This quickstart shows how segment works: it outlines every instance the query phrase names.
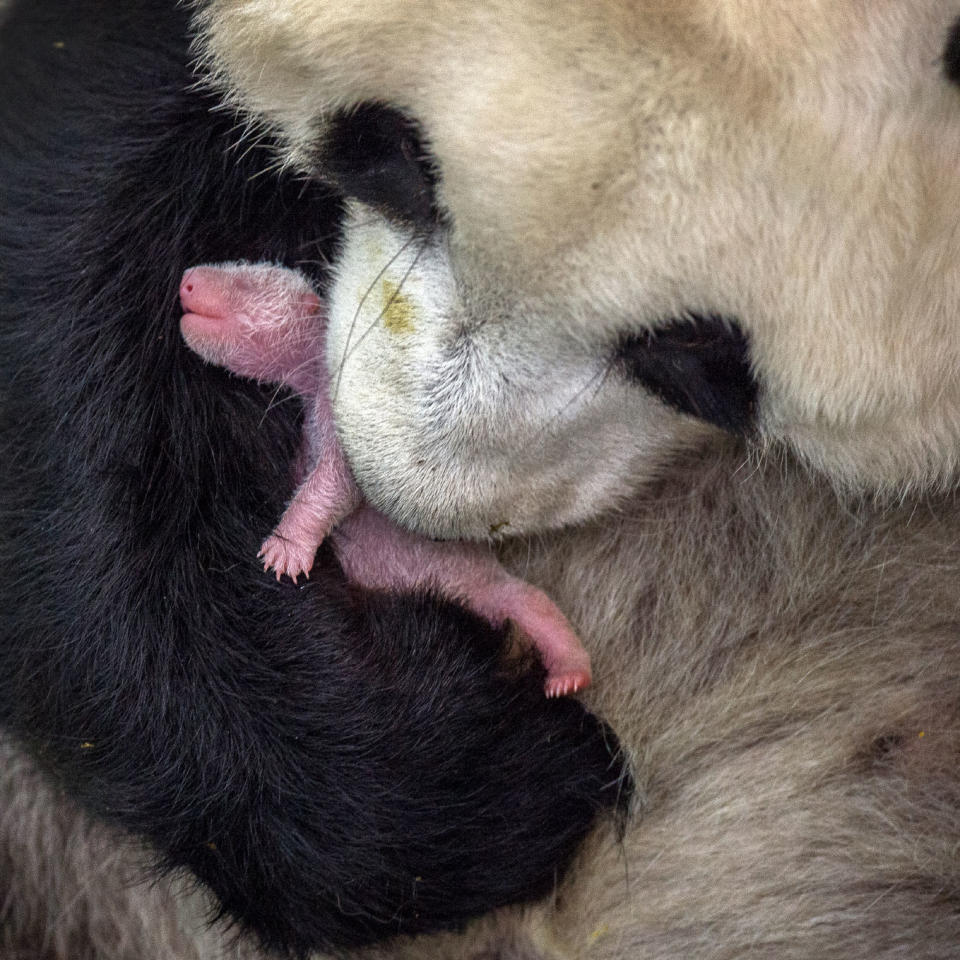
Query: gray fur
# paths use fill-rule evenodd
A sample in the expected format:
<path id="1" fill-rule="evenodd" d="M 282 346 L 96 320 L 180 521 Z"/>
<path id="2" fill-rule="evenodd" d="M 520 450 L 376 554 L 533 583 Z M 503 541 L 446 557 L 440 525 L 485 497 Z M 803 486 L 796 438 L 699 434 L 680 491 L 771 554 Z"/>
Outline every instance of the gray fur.
<path id="1" fill-rule="evenodd" d="M 955 958 L 960 935 L 960 783 L 960 646 L 956 642 L 960 601 L 960 510 L 954 497 L 918 500 L 888 511 L 843 505 L 829 489 L 792 464 L 749 464 L 741 449 L 715 437 L 695 456 L 683 457 L 663 480 L 619 515 L 585 528 L 513 546 L 508 559 L 519 573 L 548 589 L 569 611 L 593 653 L 596 677 L 589 703 L 616 728 L 633 760 L 639 798 L 622 841 L 607 827 L 598 831 L 565 885 L 546 904 L 489 917 L 462 935 L 390 946 L 367 954 L 375 958 L 548 960 L 662 958 L 837 958 Z M 127 886 L 140 864 L 140 854 L 84 820 L 52 792 L 35 794 L 35 775 L 7 749 L 2 847 L 7 861 L 7 943 L 27 942 L 42 928 L 50 957 L 108 960 L 234 957 L 223 938 L 196 925 L 203 909 L 188 898 L 178 907 L 166 886 Z"/>
<path id="2" fill-rule="evenodd" d="M 642 323 L 689 303 L 731 307 L 763 348 L 757 359 L 769 390 L 763 427 L 824 472 L 815 476 L 792 460 L 757 459 L 742 447 L 651 406 L 650 431 L 691 430 L 668 466 L 657 443 L 646 489 L 604 484 L 581 515 L 561 496 L 547 506 L 558 523 L 601 512 L 589 525 L 507 544 L 504 561 L 555 598 L 583 637 L 595 664 L 588 704 L 614 727 L 632 758 L 639 796 L 622 838 L 609 823 L 597 831 L 556 895 L 535 907 L 489 915 L 461 934 L 378 948 L 369 960 L 873 960 L 954 958 L 960 951 L 960 507 L 954 494 L 926 494 L 954 483 L 960 404 L 956 378 L 957 243 L 955 146 L 960 140 L 955 90 L 943 86 L 936 58 L 955 5 L 941 1 L 795 6 L 797 44 L 784 3 L 614 3 L 564 7 L 589 11 L 578 34 L 542 3 L 473 5 L 477 21 L 493 13 L 531 83 L 517 83 L 480 124 L 459 124 L 460 101 L 422 79 L 445 54 L 453 67 L 488 48 L 491 83 L 504 73 L 497 44 L 450 43 L 449 4 L 418 3 L 427 30 L 405 17 L 386 57 L 376 18 L 390 3 L 286 1 L 297 16 L 273 16 L 274 37 L 262 29 L 276 5 L 253 0 L 216 0 L 206 21 L 224 35 L 213 54 L 253 108 L 286 132 L 301 154 L 314 134 L 319 84 L 331 111 L 392 87 L 419 111 L 447 168 L 443 199 L 456 213 L 466 281 L 496 273 L 502 290 L 480 305 L 496 306 L 518 290 L 542 311 L 514 316 L 516 338 L 531 344 L 560 315 L 575 332 L 633 315 L 643 293 Z M 143 884 L 145 852 L 86 820 L 8 744 L 0 758 L 0 942 L 3 960 L 251 960 L 223 929 L 202 924 L 208 905 L 187 885 Z M 660 164 L 621 184 L 614 160 L 637 155 L 621 103 L 637 104 L 637 90 L 647 91 L 634 125 Z M 537 98 L 554 95 L 578 56 L 590 66 L 562 101 L 581 111 L 538 138 L 553 116 Z M 839 500 L 830 480 L 906 493 L 897 507 Z M 451 481 L 449 461 L 422 499 L 449 508 L 469 492 Z M 337 415 L 378 404 L 358 377 L 346 382 Z M 486 500 L 475 527 L 512 519 Z M 588 223 L 600 177 L 610 213 Z M 730 242 L 716 232 L 732 209 L 743 213 Z M 620 56 L 640 65 L 637 83 L 621 83 Z M 508 164 L 486 146 L 500 135 L 514 152 Z M 802 248 L 823 259 L 817 270 L 796 270 Z M 554 336 L 544 351 L 554 359 L 576 340 Z M 525 503 L 507 502 L 535 528 L 544 521 Z M 616 230 L 647 224 L 633 249 Z M 345 444 L 359 463 L 367 438 L 356 435 Z M 350 21 L 340 34 L 324 18 L 341 14 Z M 555 35 L 529 29 L 537 11 Z M 682 175 L 703 161 L 714 178 Z M 631 270 L 609 253 L 634 250 Z M 518 225 L 510 248 L 500 217 Z M 436 528 L 444 517 L 406 517 Z M 661 168 L 682 181 L 660 183 Z M 635 476 L 632 452 L 622 475 Z"/>
<path id="3" fill-rule="evenodd" d="M 250 957 L 219 928 L 207 929 L 203 918 L 210 908 L 186 881 L 150 881 L 147 853 L 128 839 L 87 817 L 59 790 L 44 780 L 24 753 L 14 743 L 2 739 L 0 751 L 0 960 L 214 960 L 245 960 Z"/>

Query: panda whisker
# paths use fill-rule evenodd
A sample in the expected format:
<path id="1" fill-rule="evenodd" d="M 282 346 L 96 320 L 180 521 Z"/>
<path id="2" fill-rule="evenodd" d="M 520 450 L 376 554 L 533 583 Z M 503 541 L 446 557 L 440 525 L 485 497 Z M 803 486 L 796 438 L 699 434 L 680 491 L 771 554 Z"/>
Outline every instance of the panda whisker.
<path id="1" fill-rule="evenodd" d="M 275 175 L 283 169 L 283 161 L 278 161 L 264 166 L 264 167 L 256 173 L 247 178 L 247 182 L 251 182 L 263 176 L 268 175 L 272 176 Z"/>
<path id="2" fill-rule="evenodd" d="M 278 385 L 271 395 L 258 424 L 258 429 L 263 427 L 267 418 L 271 412 L 292 401 L 298 398 L 295 393 L 285 392 L 283 386 Z"/>
<path id="3" fill-rule="evenodd" d="M 593 402 L 603 387 L 614 365 L 613 359 L 608 359 L 602 368 L 594 372 L 554 414 L 548 421 L 548 425 L 553 425 L 560 421 L 570 408 L 584 397 L 589 391 L 589 397 L 579 406 L 586 406 Z"/>
<path id="4" fill-rule="evenodd" d="M 343 354 L 338 365 L 337 375 L 331 399 L 334 403 L 338 397 L 344 369 L 347 361 L 380 321 L 401 291 L 404 284 L 418 262 L 431 236 L 424 237 L 419 249 L 398 283 L 397 287 L 379 313 L 371 322 L 355 343 L 351 343 L 361 312 L 373 290 L 389 269 L 403 253 L 407 251 L 413 242 L 418 239 L 417 235 L 412 235 L 385 264 L 369 284 L 358 304 L 350 323 Z"/>

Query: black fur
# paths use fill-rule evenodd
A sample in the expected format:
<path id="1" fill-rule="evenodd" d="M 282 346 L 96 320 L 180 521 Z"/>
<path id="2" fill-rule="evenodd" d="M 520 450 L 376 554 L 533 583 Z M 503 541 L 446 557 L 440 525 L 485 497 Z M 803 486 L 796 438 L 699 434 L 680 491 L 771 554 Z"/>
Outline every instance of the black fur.
<path id="1" fill-rule="evenodd" d="M 955 84 L 960 85 L 960 17 L 958 17 L 949 32 L 943 55 L 944 72 L 948 80 Z"/>
<path id="2" fill-rule="evenodd" d="M 751 371 L 748 340 L 736 324 L 723 318 L 710 315 L 692 315 L 656 329 L 633 335 L 621 342 L 615 354 L 617 363 L 624 372 L 671 406 L 737 434 L 749 433 L 754 424 L 758 385 Z"/>
<path id="3" fill-rule="evenodd" d="M 319 271 L 335 240 L 339 203 L 315 184 L 276 178 L 268 149 L 234 142 L 233 121 L 192 86 L 187 64 L 187 14 L 169 0 L 21 0 L 0 29 L 0 720 L 30 747 L 53 777 L 95 814 L 151 840 L 163 868 L 187 867 L 216 893 L 226 914 L 278 950 L 340 949 L 396 934 L 446 927 L 496 906 L 547 893 L 599 813 L 626 799 L 624 772 L 613 735 L 573 700 L 546 701 L 538 673 L 504 666 L 501 635 L 461 608 L 428 598 L 364 595 L 349 588 L 330 554 L 321 550 L 312 580 L 301 590 L 262 573 L 254 555 L 290 493 L 289 463 L 298 439 L 298 404 L 200 361 L 180 342 L 177 286 L 183 268 L 204 261 L 269 258 Z"/>
<path id="4" fill-rule="evenodd" d="M 412 121 L 396 110 L 380 103 L 364 103 L 333 118 L 322 140 L 318 172 L 332 182 L 345 195 L 371 205 L 387 216 L 420 226 L 430 227 L 439 218 L 435 206 L 435 168 L 423 144 L 420 130 Z"/>

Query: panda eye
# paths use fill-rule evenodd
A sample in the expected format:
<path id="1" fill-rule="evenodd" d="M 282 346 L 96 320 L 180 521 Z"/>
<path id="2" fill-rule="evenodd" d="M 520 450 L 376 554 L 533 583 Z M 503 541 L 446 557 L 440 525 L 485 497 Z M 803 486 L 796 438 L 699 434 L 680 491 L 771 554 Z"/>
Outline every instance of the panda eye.
<path id="1" fill-rule="evenodd" d="M 438 219 L 435 201 L 436 168 L 423 144 L 423 137 L 417 124 L 399 111 L 380 103 L 363 103 L 335 117 L 326 131 L 321 146 L 320 174 L 332 182 L 344 195 L 375 207 L 389 217 L 416 224 L 431 224 Z"/>
<path id="2" fill-rule="evenodd" d="M 954 23 L 948 34 L 943 57 L 944 73 L 948 80 L 955 84 L 960 85 L 960 17 Z"/>
<path id="3" fill-rule="evenodd" d="M 748 340 L 736 323 L 717 316 L 691 315 L 650 331 L 630 335 L 622 340 L 616 351 L 616 362 L 626 376 L 644 386 L 670 406 L 735 433 L 747 433 L 753 426 L 758 388 L 750 363 Z"/>

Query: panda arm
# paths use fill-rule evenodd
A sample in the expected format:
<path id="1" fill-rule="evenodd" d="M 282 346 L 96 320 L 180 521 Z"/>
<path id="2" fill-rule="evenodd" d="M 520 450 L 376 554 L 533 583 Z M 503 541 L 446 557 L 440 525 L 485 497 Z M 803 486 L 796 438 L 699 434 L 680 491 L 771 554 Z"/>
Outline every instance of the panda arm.
<path id="1" fill-rule="evenodd" d="M 265 258 L 294 265 L 324 260 L 338 205 L 315 186 L 273 175 L 269 150 L 238 141 L 233 118 L 214 111 L 188 72 L 186 13 L 166 0 L 22 0 L 0 26 L 0 616 L 0 722 L 31 749 L 52 778 L 96 815 L 152 842 L 159 868 L 187 868 L 214 892 L 225 913 L 270 946 L 296 951 L 345 948 L 399 933 L 433 929 L 549 891 L 600 810 L 615 805 L 622 768 L 611 733 L 572 700 L 544 700 L 539 677 L 504 672 L 501 634 L 461 608 L 427 596 L 371 596 L 350 589 L 328 550 L 321 551 L 309 589 L 274 583 L 253 560 L 260 537 L 278 515 L 299 433 L 295 404 L 205 364 L 185 347 L 178 332 L 177 286 L 184 267 L 197 262 Z"/>

